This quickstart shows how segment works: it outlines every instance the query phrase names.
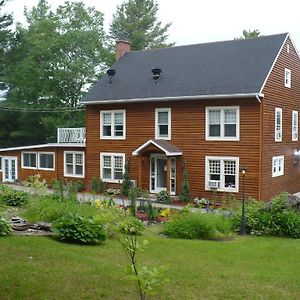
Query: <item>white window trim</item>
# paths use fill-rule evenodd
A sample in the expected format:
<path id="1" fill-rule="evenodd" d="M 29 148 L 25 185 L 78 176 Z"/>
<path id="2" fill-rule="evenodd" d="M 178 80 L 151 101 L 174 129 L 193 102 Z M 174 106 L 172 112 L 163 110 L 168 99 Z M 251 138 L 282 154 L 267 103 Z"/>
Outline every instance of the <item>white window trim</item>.
<path id="1" fill-rule="evenodd" d="M 123 163 L 122 174 L 124 174 L 125 170 L 125 153 L 117 153 L 105 152 L 101 152 L 100 155 L 100 177 L 103 182 L 112 183 L 122 183 L 123 181 L 124 180 L 116 179 L 104 179 L 103 176 L 103 163 L 104 161 L 103 156 L 110 156 L 111 158 L 114 156 L 121 156 L 123 159 Z M 113 174 L 113 167 L 111 167 L 112 172 Z M 113 165 L 113 160 L 111 160 L 111 161 Z"/>
<path id="2" fill-rule="evenodd" d="M 22 151 L 21 154 L 21 168 L 24 169 L 31 169 L 35 170 L 38 169 L 38 157 L 37 152 L 27 151 Z M 36 158 L 36 167 L 32 167 L 24 166 L 24 159 L 23 155 L 25 154 L 35 154 Z"/>
<path id="3" fill-rule="evenodd" d="M 155 111 L 155 139 L 170 140 L 171 140 L 171 108 L 156 108 Z M 158 118 L 158 113 L 160 112 L 168 112 L 168 136 L 164 137 L 162 137 L 159 135 Z"/>
<path id="4" fill-rule="evenodd" d="M 55 152 L 38 152 L 38 169 L 41 170 L 51 171 L 55 171 Z M 53 168 L 44 168 L 40 167 L 40 154 L 53 155 Z"/>
<path id="5" fill-rule="evenodd" d="M 282 108 L 280 108 L 276 107 L 275 110 L 275 142 L 282 142 L 282 128 L 283 126 L 282 121 L 283 115 Z M 279 133 L 280 131 L 280 137 L 277 137 L 277 112 L 280 112 L 280 128 Z"/>
<path id="6" fill-rule="evenodd" d="M 126 110 L 101 110 L 100 113 L 100 139 L 107 140 L 105 139 L 114 140 L 125 140 L 126 138 Z M 123 121 L 124 119 L 123 128 L 123 136 L 115 136 L 114 129 L 115 124 L 114 123 L 114 113 L 123 113 Z M 112 121 L 111 136 L 104 136 L 103 133 L 103 114 L 105 114 L 106 113 L 111 113 L 112 115 Z"/>
<path id="7" fill-rule="evenodd" d="M 64 151 L 64 177 L 84 178 L 85 176 L 85 152 L 83 151 Z M 73 158 L 74 156 L 74 154 L 82 154 L 82 158 L 83 162 L 82 167 L 83 165 L 83 173 L 82 175 L 72 174 L 68 174 L 66 169 L 66 155 L 68 154 L 73 154 Z M 73 165 L 74 167 L 74 162 L 76 161 L 73 161 Z"/>
<path id="8" fill-rule="evenodd" d="M 276 177 L 284 175 L 284 157 L 283 155 L 281 156 L 276 156 L 272 157 L 272 177 Z M 282 160 L 282 167 L 280 173 L 279 171 L 275 171 L 274 173 L 274 166 L 275 160 Z"/>
<path id="9" fill-rule="evenodd" d="M 292 141 L 298 141 L 298 135 L 299 127 L 298 123 L 299 125 L 298 115 L 298 111 L 293 110 L 292 113 Z M 294 123 L 296 120 L 296 125 L 294 128 Z"/>
<path id="10" fill-rule="evenodd" d="M 215 156 L 206 156 L 205 159 L 205 190 L 209 191 L 213 191 L 210 189 L 208 185 L 209 179 L 209 161 L 212 160 L 219 160 L 221 161 L 221 170 L 220 182 L 220 186 L 217 190 L 217 191 L 228 192 L 233 192 L 238 193 L 239 191 L 239 157 Z M 235 173 L 236 179 L 236 187 L 234 188 L 229 188 L 225 187 L 224 180 L 224 163 L 222 163 L 223 160 L 234 161 L 236 162 L 236 175 Z"/>
<path id="11" fill-rule="evenodd" d="M 0 172 L 2 172 L 2 156 L 0 154 Z"/>
<path id="12" fill-rule="evenodd" d="M 285 67 L 284 74 L 284 83 L 285 87 L 290 88 L 291 88 L 292 74 L 290 69 L 286 68 Z M 287 73 L 289 73 L 289 77 L 288 78 Z"/>
<path id="13" fill-rule="evenodd" d="M 206 140 L 217 141 L 239 141 L 240 139 L 240 107 L 238 106 L 209 106 L 211 107 L 206 107 L 206 114 L 205 112 L 206 118 Z M 222 112 L 227 109 L 236 109 L 236 137 L 225 137 L 224 134 L 224 124 L 225 126 L 224 119 L 224 113 Z M 221 128 L 220 137 L 210 137 L 209 134 L 209 111 L 211 110 L 220 110 L 221 112 L 220 116 L 221 118 L 221 124 L 220 122 Z"/>

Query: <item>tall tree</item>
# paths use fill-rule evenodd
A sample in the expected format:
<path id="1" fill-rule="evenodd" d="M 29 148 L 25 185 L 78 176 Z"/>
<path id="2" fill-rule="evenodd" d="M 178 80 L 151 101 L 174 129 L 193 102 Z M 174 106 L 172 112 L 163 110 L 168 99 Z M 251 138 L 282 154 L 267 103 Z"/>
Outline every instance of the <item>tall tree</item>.
<path id="1" fill-rule="evenodd" d="M 106 38 L 103 27 L 103 14 L 92 7 L 87 7 L 81 2 L 66 2 L 53 13 L 50 9 L 47 0 L 40 0 L 37 6 L 25 11 L 27 26 L 17 25 L 15 39 L 7 58 L 5 81 L 10 89 L 6 105 L 28 109 L 40 109 L 44 110 L 69 109 L 77 107 L 80 99 L 91 84 L 96 81 L 105 68 L 110 57 L 106 46 Z M 13 135 L 17 137 L 27 136 L 25 143 L 42 142 L 55 139 L 56 127 L 84 126 L 84 113 L 79 113 L 30 113 L 21 113 L 19 129 Z M 20 139 L 16 139 L 16 143 L 23 143 Z"/>
<path id="2" fill-rule="evenodd" d="M 253 29 L 255 30 L 243 30 L 242 36 L 241 36 L 238 38 L 235 39 L 248 39 L 255 38 L 261 36 L 261 34 L 259 30 L 257 29 Z"/>
<path id="3" fill-rule="evenodd" d="M 119 39 L 129 41 L 133 49 L 137 50 L 153 48 L 158 48 L 175 45 L 172 43 L 167 43 L 168 34 L 167 32 L 172 23 L 168 23 L 163 27 L 161 22 L 157 20 L 158 4 L 156 0 L 127 0 L 117 7 L 117 10 L 113 17 L 113 20 L 110 27 L 110 33 L 112 38 L 116 40 Z"/>

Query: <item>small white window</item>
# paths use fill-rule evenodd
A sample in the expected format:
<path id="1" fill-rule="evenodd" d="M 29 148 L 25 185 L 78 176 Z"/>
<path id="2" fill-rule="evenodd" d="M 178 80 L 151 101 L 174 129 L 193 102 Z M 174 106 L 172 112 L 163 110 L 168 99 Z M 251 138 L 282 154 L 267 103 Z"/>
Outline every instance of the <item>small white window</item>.
<path id="1" fill-rule="evenodd" d="M 100 160 L 101 166 L 100 175 L 101 179 L 105 182 L 117 183 L 121 183 L 123 178 L 125 161 L 125 154 L 123 153 L 100 153 Z"/>
<path id="2" fill-rule="evenodd" d="M 27 169 L 37 169 L 37 153 L 35 152 L 22 152 L 22 168 Z"/>
<path id="3" fill-rule="evenodd" d="M 238 188 L 239 184 L 238 185 L 239 173 L 239 157 L 206 157 L 206 190 L 210 190 L 215 189 L 219 191 L 238 192 Z"/>
<path id="4" fill-rule="evenodd" d="M 272 177 L 275 177 L 284 175 L 284 156 L 276 156 L 272 158 Z"/>
<path id="5" fill-rule="evenodd" d="M 285 87 L 291 88 L 291 70 L 286 68 L 285 69 Z"/>
<path id="6" fill-rule="evenodd" d="M 239 140 L 239 107 L 206 107 L 206 140 L 229 140 L 234 141 Z"/>
<path id="7" fill-rule="evenodd" d="M 290 53 L 290 48 L 288 43 L 287 46 L 287 53 Z"/>
<path id="8" fill-rule="evenodd" d="M 171 109 L 169 108 L 158 108 L 160 109 L 156 109 L 155 116 L 155 138 L 157 139 L 161 139 L 170 140 L 171 138 Z"/>
<path id="9" fill-rule="evenodd" d="M 113 111 L 109 110 L 107 111 L 101 111 L 100 114 L 100 138 L 103 139 L 125 139 L 126 135 L 126 114 L 125 110 L 115 110 Z"/>
<path id="10" fill-rule="evenodd" d="M 275 141 L 277 142 L 281 142 L 282 140 L 282 109 L 280 108 L 275 108 Z"/>
<path id="11" fill-rule="evenodd" d="M 39 167 L 38 168 L 42 170 L 54 170 L 54 153 L 50 152 L 49 153 L 45 152 L 39 152 L 38 155 L 39 156 L 38 163 Z"/>
<path id="12" fill-rule="evenodd" d="M 293 109 L 292 114 L 292 141 L 298 141 L 298 111 L 294 111 Z"/>
<path id="13" fill-rule="evenodd" d="M 84 171 L 85 167 L 84 160 L 84 152 L 79 151 L 69 152 L 65 151 L 64 154 L 64 176 L 67 177 L 75 177 L 84 178 Z"/>

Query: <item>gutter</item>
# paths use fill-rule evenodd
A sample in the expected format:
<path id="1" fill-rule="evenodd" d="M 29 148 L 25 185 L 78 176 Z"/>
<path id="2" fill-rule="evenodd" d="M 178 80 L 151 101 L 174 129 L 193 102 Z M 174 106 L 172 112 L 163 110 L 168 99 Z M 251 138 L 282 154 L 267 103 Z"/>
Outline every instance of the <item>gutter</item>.
<path id="1" fill-rule="evenodd" d="M 131 99 L 103 100 L 87 101 L 83 101 L 79 102 L 82 104 L 89 105 L 97 104 L 128 103 L 145 102 L 166 101 L 170 101 L 191 100 L 212 99 L 216 99 L 243 98 L 249 98 L 256 97 L 261 103 L 260 97 L 263 98 L 265 94 L 261 93 L 244 93 L 239 94 L 228 94 L 206 95 L 184 96 L 169 97 L 147 98 L 135 98 Z"/>

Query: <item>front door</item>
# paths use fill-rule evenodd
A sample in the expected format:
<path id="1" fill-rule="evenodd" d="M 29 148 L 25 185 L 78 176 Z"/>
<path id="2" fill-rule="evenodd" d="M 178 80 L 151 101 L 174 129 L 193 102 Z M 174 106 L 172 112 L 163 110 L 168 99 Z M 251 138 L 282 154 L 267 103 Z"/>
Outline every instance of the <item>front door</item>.
<path id="1" fill-rule="evenodd" d="M 165 156 L 161 155 L 152 155 L 151 158 L 151 163 L 150 190 L 151 192 L 156 193 L 167 189 L 167 159 Z"/>
<path id="2" fill-rule="evenodd" d="M 13 182 L 17 180 L 18 179 L 17 172 L 17 158 L 15 157 L 2 157 L 2 166 L 3 178 L 3 182 Z"/>

